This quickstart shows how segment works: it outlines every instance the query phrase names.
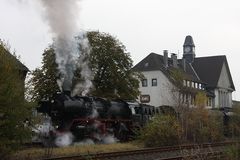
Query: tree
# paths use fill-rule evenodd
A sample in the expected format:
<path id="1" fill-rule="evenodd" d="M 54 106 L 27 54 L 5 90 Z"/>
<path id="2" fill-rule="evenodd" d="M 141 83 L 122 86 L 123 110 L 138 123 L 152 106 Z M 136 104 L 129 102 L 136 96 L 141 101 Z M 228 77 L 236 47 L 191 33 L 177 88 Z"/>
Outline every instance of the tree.
<path id="1" fill-rule="evenodd" d="M 30 81 L 31 85 L 32 83 L 33 88 L 30 92 L 31 96 L 32 94 L 32 99 L 36 101 L 40 101 L 42 99 L 50 97 L 55 93 L 59 91 L 60 91 L 58 86 L 57 83 L 57 73 L 58 73 L 57 69 L 57 65 L 55 61 L 55 54 L 53 49 L 51 48 L 53 47 L 46 48 L 43 54 L 42 65 L 42 67 L 40 68 L 35 69 L 32 73 L 32 77 Z"/>
<path id="2" fill-rule="evenodd" d="M 210 112 L 206 107 L 206 103 L 207 97 L 205 93 L 203 92 L 198 92 L 196 96 L 196 107 L 190 109 L 187 118 L 188 116 L 188 126 L 187 137 L 189 141 L 198 142 L 202 143 L 203 142 L 212 142 L 219 141 L 223 139 L 223 122 L 222 115 L 218 112 L 214 111 Z"/>
<path id="3" fill-rule="evenodd" d="M 183 85 L 189 78 L 183 71 L 179 69 L 174 68 L 170 70 L 170 71 L 174 86 L 169 87 L 172 94 L 173 98 L 176 102 L 175 110 L 178 114 L 177 118 L 181 125 L 183 133 L 183 137 L 180 139 L 184 141 L 195 142 L 217 141 L 221 140 L 223 136 L 222 123 L 223 121 L 221 117 L 213 112 L 209 112 L 206 108 L 206 104 L 207 100 L 206 92 L 190 87 L 185 86 Z M 188 99 L 191 94 L 191 100 L 187 100 L 186 96 Z M 190 106 L 190 101 L 193 105 L 195 106 Z"/>
<path id="4" fill-rule="evenodd" d="M 89 32 L 88 37 L 91 47 L 90 62 L 94 77 L 93 83 L 95 87 L 95 91 L 92 92 L 93 95 L 106 97 L 109 98 L 135 99 L 136 99 L 139 94 L 139 84 L 138 77 L 139 79 L 139 74 L 131 70 L 133 63 L 128 52 L 127 53 L 125 47 L 120 41 L 109 34 L 97 32 Z"/>
<path id="5" fill-rule="evenodd" d="M 130 54 L 126 52 L 125 46 L 118 40 L 109 34 L 105 33 L 101 33 L 97 31 L 87 32 L 87 35 L 91 48 L 90 54 L 88 58 L 89 60 L 90 67 L 93 73 L 94 78 L 93 79 L 94 88 L 89 94 L 94 96 L 98 96 L 108 98 L 135 99 L 139 94 L 139 89 L 138 91 L 139 83 L 138 79 L 141 75 L 131 70 L 133 63 L 130 57 Z M 33 86 L 33 99 L 38 101 L 43 98 L 50 97 L 59 90 L 56 82 L 57 80 L 57 65 L 55 62 L 55 54 L 53 49 L 50 47 L 44 51 L 43 56 L 42 67 L 37 69 L 33 71 L 33 76 L 31 80 Z M 73 81 L 73 85 L 77 83 L 76 81 L 81 82 L 81 68 L 77 68 Z"/>
<path id="6" fill-rule="evenodd" d="M 20 143 L 24 141 L 25 139 L 29 138 L 30 134 L 28 128 L 24 127 L 24 121 L 31 116 L 31 110 L 30 106 L 28 106 L 24 100 L 24 95 L 23 78 L 19 71 L 19 70 L 16 58 L 11 55 L 9 50 L 6 47 L 2 41 L 0 44 L 0 75 L 1 73 L 0 80 L 0 143 L 0 156 L 3 160 L 9 153 L 18 149 Z"/>

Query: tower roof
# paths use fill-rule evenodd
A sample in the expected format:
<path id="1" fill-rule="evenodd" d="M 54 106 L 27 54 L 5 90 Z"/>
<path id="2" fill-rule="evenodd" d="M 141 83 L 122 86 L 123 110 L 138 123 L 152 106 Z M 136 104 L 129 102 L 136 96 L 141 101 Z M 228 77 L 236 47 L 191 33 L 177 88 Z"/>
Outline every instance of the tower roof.
<path id="1" fill-rule="evenodd" d="M 193 40 L 193 39 L 189 34 L 187 37 L 186 35 L 185 41 L 183 47 L 186 46 L 194 46 L 195 47 Z"/>

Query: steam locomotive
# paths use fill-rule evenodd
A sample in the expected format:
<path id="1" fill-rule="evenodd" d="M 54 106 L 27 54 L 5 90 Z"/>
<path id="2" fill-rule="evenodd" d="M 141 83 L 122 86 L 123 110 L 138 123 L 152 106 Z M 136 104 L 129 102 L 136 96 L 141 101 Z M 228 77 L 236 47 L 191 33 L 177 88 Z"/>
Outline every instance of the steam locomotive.
<path id="1" fill-rule="evenodd" d="M 41 101 L 37 110 L 38 112 L 47 114 L 51 119 L 52 124 L 53 128 L 49 130 L 48 137 L 53 140 L 56 140 L 58 136 L 65 133 L 69 133 L 73 134 L 74 140 L 72 141 L 82 141 L 86 139 L 90 139 L 96 143 L 102 143 L 106 137 L 112 136 L 119 141 L 127 141 L 133 138 L 137 130 L 143 126 L 155 114 L 160 113 L 160 111 L 153 106 L 148 105 L 144 104 L 140 104 L 135 102 L 127 102 L 119 99 L 113 100 L 109 100 L 97 97 L 79 96 L 70 96 L 69 92 L 56 93 L 51 99 Z"/>

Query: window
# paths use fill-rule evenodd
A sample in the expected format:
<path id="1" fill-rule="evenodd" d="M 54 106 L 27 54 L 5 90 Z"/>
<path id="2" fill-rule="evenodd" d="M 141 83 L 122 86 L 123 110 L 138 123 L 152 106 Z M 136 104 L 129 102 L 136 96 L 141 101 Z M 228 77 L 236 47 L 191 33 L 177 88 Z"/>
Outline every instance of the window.
<path id="1" fill-rule="evenodd" d="M 186 94 L 185 99 L 185 103 L 188 104 L 189 102 L 189 96 L 190 95 Z"/>
<path id="2" fill-rule="evenodd" d="M 195 98 L 192 94 L 191 97 L 191 105 L 195 105 Z"/>
<path id="3" fill-rule="evenodd" d="M 195 88 L 199 89 L 198 88 L 198 83 L 195 83 Z"/>
<path id="4" fill-rule="evenodd" d="M 212 98 L 210 96 L 207 101 L 207 106 L 212 106 Z"/>
<path id="5" fill-rule="evenodd" d="M 147 83 L 147 79 L 143 79 L 142 82 L 142 87 L 147 87 L 148 86 Z"/>
<path id="6" fill-rule="evenodd" d="M 153 79 L 152 80 L 152 86 L 157 86 L 157 79 L 155 78 Z"/>
<path id="7" fill-rule="evenodd" d="M 190 87 L 190 81 L 187 81 L 187 87 Z"/>
<path id="8" fill-rule="evenodd" d="M 193 89 L 195 85 L 194 86 L 194 82 L 191 82 L 192 86 Z"/>
<path id="9" fill-rule="evenodd" d="M 186 80 L 183 80 L 183 86 L 186 86 Z"/>

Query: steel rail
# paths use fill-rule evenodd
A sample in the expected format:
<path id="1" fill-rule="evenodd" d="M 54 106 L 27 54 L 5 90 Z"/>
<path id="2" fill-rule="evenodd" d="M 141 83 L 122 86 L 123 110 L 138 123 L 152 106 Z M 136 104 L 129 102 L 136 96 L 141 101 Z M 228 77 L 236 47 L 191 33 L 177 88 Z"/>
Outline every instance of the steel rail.
<path id="1" fill-rule="evenodd" d="M 41 160 L 84 160 L 89 159 L 93 160 L 95 159 L 99 160 L 100 159 L 104 159 L 118 157 L 128 156 L 141 155 L 155 153 L 161 153 L 177 151 L 185 149 L 193 149 L 197 147 L 205 148 L 210 147 L 219 147 L 223 146 L 236 144 L 238 142 L 221 142 L 217 143 L 207 143 L 201 144 L 185 145 L 171 146 L 163 147 L 149 148 L 133 150 L 116 152 L 101 153 L 91 154 L 80 155 L 66 156 L 57 157 L 45 158 Z M 176 160 L 181 158 L 181 156 L 177 157 L 173 157 L 172 160 L 176 159 Z"/>
<path id="2" fill-rule="evenodd" d="M 175 157 L 161 158 L 156 160 L 182 160 L 188 158 L 186 159 L 191 158 L 191 159 L 196 158 L 196 160 L 198 156 L 207 156 L 208 160 L 214 159 L 217 158 L 224 158 L 225 156 L 223 155 L 224 153 L 220 151 L 216 151 L 218 152 L 207 152 L 199 154 L 192 155 L 180 156 L 175 156 Z"/>

